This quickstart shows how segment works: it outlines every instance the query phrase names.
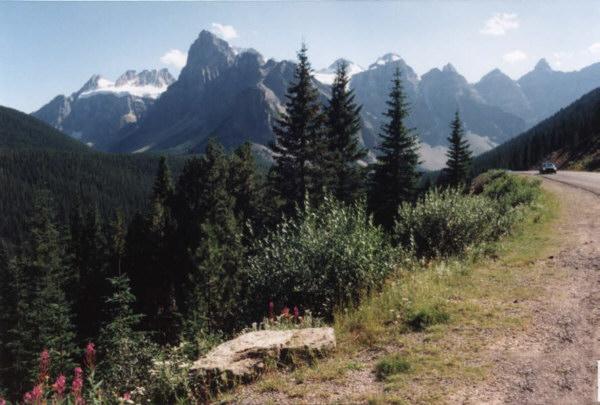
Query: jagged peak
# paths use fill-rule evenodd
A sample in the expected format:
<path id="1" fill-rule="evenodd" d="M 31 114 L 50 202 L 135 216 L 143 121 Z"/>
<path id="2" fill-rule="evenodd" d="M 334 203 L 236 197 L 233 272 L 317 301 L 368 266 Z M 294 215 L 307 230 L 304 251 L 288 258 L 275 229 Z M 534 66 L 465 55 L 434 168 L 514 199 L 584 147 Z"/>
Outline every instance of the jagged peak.
<path id="1" fill-rule="evenodd" d="M 442 72 L 451 73 L 458 73 L 456 69 L 451 63 L 448 63 L 442 68 Z"/>
<path id="2" fill-rule="evenodd" d="M 398 54 L 394 53 L 386 53 L 377 59 L 374 63 L 369 66 L 369 69 L 371 69 L 391 63 L 401 61 L 403 61 L 401 57 Z"/>
<path id="3" fill-rule="evenodd" d="M 545 58 L 541 58 L 537 63 L 534 68 L 534 70 L 539 71 L 552 71 L 552 69 L 549 63 L 548 62 Z"/>

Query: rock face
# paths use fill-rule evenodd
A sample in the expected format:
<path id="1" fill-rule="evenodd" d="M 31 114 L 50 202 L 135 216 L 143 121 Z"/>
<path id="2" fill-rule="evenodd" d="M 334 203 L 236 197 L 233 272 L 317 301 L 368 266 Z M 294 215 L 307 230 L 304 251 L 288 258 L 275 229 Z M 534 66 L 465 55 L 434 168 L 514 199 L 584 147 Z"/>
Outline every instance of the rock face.
<path id="1" fill-rule="evenodd" d="M 265 368 L 270 363 L 282 363 L 293 362 L 297 359 L 309 360 L 318 356 L 322 356 L 336 347 L 336 342 L 333 327 L 281 330 L 257 331 L 244 334 L 234 339 L 221 344 L 193 364 L 190 370 L 192 381 L 201 397 L 224 388 L 228 388 L 239 382 L 248 382 L 256 378 Z"/>
<path id="2" fill-rule="evenodd" d="M 165 68 L 160 70 L 144 70 L 138 73 L 133 70 L 128 70 L 113 83 L 99 75 L 94 75 L 77 91 L 68 96 L 59 95 L 32 115 L 77 139 L 97 149 L 106 150 L 118 140 L 119 131 L 141 119 L 158 96 L 168 88 L 175 80 Z"/>

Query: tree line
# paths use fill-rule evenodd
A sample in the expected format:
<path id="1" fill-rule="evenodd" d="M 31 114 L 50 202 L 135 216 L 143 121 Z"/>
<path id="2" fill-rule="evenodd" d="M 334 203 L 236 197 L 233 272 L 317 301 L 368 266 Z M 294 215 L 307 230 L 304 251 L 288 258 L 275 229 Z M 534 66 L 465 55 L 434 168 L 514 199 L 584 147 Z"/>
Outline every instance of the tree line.
<path id="1" fill-rule="evenodd" d="M 392 80 L 377 159 L 368 165 L 367 153 L 357 137 L 360 130 L 360 106 L 356 104 L 345 64 L 339 64 L 327 104 L 320 104 L 305 46 L 301 46 L 294 78 L 287 92 L 286 111 L 274 122 L 273 165 L 265 177 L 258 173 L 250 144 L 244 144 L 229 155 L 215 140 L 210 140 L 203 155 L 189 158 L 174 179 L 166 158 L 160 159 L 146 208 L 127 221 L 121 212 L 106 220 L 97 207 L 73 198 L 66 225 L 57 220 L 49 192 L 37 192 L 28 226 L 29 232 L 16 251 L 5 248 L 0 251 L 0 387 L 11 394 L 22 393 L 35 377 L 37 355 L 44 349 L 51 350 L 55 369 L 68 370 L 77 358 L 77 348 L 96 341 L 107 364 L 105 379 L 119 383 L 144 367 L 131 364 L 132 347 L 172 344 L 201 335 L 228 335 L 257 320 L 263 309 L 250 307 L 243 270 L 256 239 L 269 233 L 284 218 L 292 217 L 305 205 L 317 206 L 331 196 L 345 205 L 362 201 L 377 224 L 390 231 L 400 205 L 417 199 L 419 176 L 418 134 L 404 124 L 409 112 L 399 69 Z M 448 164 L 442 175 L 445 186 L 460 187 L 468 182 L 471 156 L 458 111 L 449 136 Z"/>

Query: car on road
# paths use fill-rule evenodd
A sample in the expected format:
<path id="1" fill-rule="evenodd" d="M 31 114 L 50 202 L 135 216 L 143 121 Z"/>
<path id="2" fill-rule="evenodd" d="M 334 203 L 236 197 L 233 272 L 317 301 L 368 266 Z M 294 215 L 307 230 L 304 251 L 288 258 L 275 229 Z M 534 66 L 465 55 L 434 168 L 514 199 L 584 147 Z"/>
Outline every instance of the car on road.
<path id="1" fill-rule="evenodd" d="M 544 162 L 541 166 L 539 170 L 540 174 L 554 174 L 557 172 L 557 168 L 555 164 L 550 162 Z"/>

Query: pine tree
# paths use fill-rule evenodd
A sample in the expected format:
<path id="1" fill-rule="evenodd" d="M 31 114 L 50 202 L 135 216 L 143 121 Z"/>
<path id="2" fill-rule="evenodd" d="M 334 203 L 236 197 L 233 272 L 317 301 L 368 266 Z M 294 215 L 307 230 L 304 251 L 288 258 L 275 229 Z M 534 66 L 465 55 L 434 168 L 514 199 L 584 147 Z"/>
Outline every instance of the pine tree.
<path id="1" fill-rule="evenodd" d="M 337 67 L 335 79 L 332 86 L 332 95 L 328 105 L 325 110 L 325 127 L 328 149 L 327 165 L 329 170 L 327 177 L 329 189 L 338 199 L 347 203 L 354 201 L 359 195 L 363 187 L 365 171 L 356 162 L 366 156 L 366 150 L 360 146 L 358 136 L 361 126 L 360 112 L 361 106 L 356 106 L 354 92 L 348 88 L 349 82 L 346 63 L 342 62 Z"/>
<path id="2" fill-rule="evenodd" d="M 176 225 L 172 210 L 174 191 L 170 170 L 164 157 L 161 157 L 153 187 L 150 209 L 145 219 L 144 234 L 140 240 L 142 244 L 138 248 L 142 251 L 138 253 L 148 258 L 131 263 L 131 278 L 142 309 L 147 316 L 146 320 L 148 328 L 157 332 L 156 337 L 162 343 L 172 342 L 176 341 L 180 323 L 180 316 L 175 292 L 179 269 L 174 263 L 173 259 Z"/>
<path id="3" fill-rule="evenodd" d="M 102 319 L 101 310 L 103 303 L 103 298 L 106 294 L 107 288 L 106 282 L 105 249 L 106 244 L 100 222 L 100 215 L 97 208 L 87 210 L 79 235 L 72 235 L 70 240 L 79 237 L 78 248 L 80 257 L 75 260 L 79 265 L 78 274 L 77 296 L 75 310 L 80 344 L 84 344 L 97 336 Z M 70 228 L 73 229 L 73 223 Z"/>
<path id="4" fill-rule="evenodd" d="M 23 366 L 28 370 L 32 381 L 37 373 L 38 356 L 42 350 L 48 349 L 52 359 L 52 370 L 55 375 L 57 371 L 65 372 L 71 370 L 76 349 L 74 343 L 75 333 L 71 308 L 65 294 L 65 264 L 62 260 L 65 251 L 59 242 L 59 233 L 54 223 L 48 193 L 41 193 L 36 196 L 34 203 L 34 213 L 31 223 L 29 243 L 15 270 L 14 284 L 19 290 L 17 306 L 17 320 L 11 331 L 12 338 L 9 347 L 19 367 Z"/>
<path id="5" fill-rule="evenodd" d="M 202 194 L 202 204 L 206 209 L 200 223 L 202 238 L 192 258 L 194 266 L 190 279 L 192 293 L 187 307 L 192 309 L 190 316 L 196 324 L 191 327 L 203 327 L 213 331 L 220 330 L 231 331 L 236 325 L 236 310 L 239 306 L 240 272 L 244 250 L 241 240 L 241 231 L 235 213 L 235 198 L 229 186 L 230 182 L 229 162 L 223 151 L 222 147 L 211 140 L 207 146 L 205 155 L 200 158 Z"/>
<path id="6" fill-rule="evenodd" d="M 130 290 L 129 279 L 125 274 L 108 279 L 111 287 L 111 294 L 105 299 L 105 315 L 108 320 L 101 329 L 98 346 L 101 356 L 101 361 L 99 365 L 100 378 L 112 389 L 116 389 L 118 393 L 130 391 L 136 387 L 143 381 L 147 381 L 148 374 L 152 367 L 153 345 L 149 341 L 145 333 L 139 330 L 142 315 L 134 313 L 133 308 L 135 297 Z"/>
<path id="7" fill-rule="evenodd" d="M 451 124 L 452 132 L 448 139 L 449 147 L 446 154 L 448 158 L 444 172 L 445 182 L 450 186 L 456 187 L 462 185 L 467 185 L 469 174 L 472 155 L 468 141 L 465 139 L 463 126 L 458 111 L 456 111 L 455 116 Z"/>
<path id="8" fill-rule="evenodd" d="M 311 67 L 307 57 L 307 47 L 303 44 L 298 54 L 299 61 L 296 68 L 293 82 L 287 90 L 286 112 L 277 121 L 273 129 L 275 136 L 273 151 L 275 152 L 274 181 L 273 187 L 276 195 L 282 200 L 284 213 L 291 215 L 295 212 L 295 205 L 303 206 L 306 193 L 310 195 L 312 199 L 319 200 L 323 193 L 324 183 L 323 169 L 326 146 L 322 130 L 323 118 L 318 91 L 313 83 L 311 73 Z"/>
<path id="9" fill-rule="evenodd" d="M 399 206 L 402 202 L 414 200 L 419 175 L 418 170 L 419 159 L 418 152 L 418 139 L 413 130 L 406 127 L 405 122 L 409 112 L 405 94 L 402 87 L 400 70 L 397 69 L 394 76 L 392 89 L 387 104 L 389 109 L 383 114 L 388 118 L 388 122 L 383 126 L 382 142 L 379 148 L 380 154 L 377 161 L 373 166 L 370 189 L 368 198 L 369 206 L 377 222 L 387 228 L 391 227 Z"/>
<path id="10" fill-rule="evenodd" d="M 234 210 L 239 222 L 243 224 L 249 221 L 253 224 L 258 220 L 259 200 L 259 194 L 258 175 L 256 171 L 256 167 L 250 143 L 246 142 L 235 150 L 230 159 L 230 175 L 229 177 L 230 189 L 235 200 L 235 206 Z"/>
<path id="11" fill-rule="evenodd" d="M 110 265 L 110 273 L 111 277 L 120 276 L 123 274 L 123 263 L 126 251 L 126 230 L 122 211 L 118 210 L 114 219 L 110 224 L 110 232 L 108 245 Z"/>

